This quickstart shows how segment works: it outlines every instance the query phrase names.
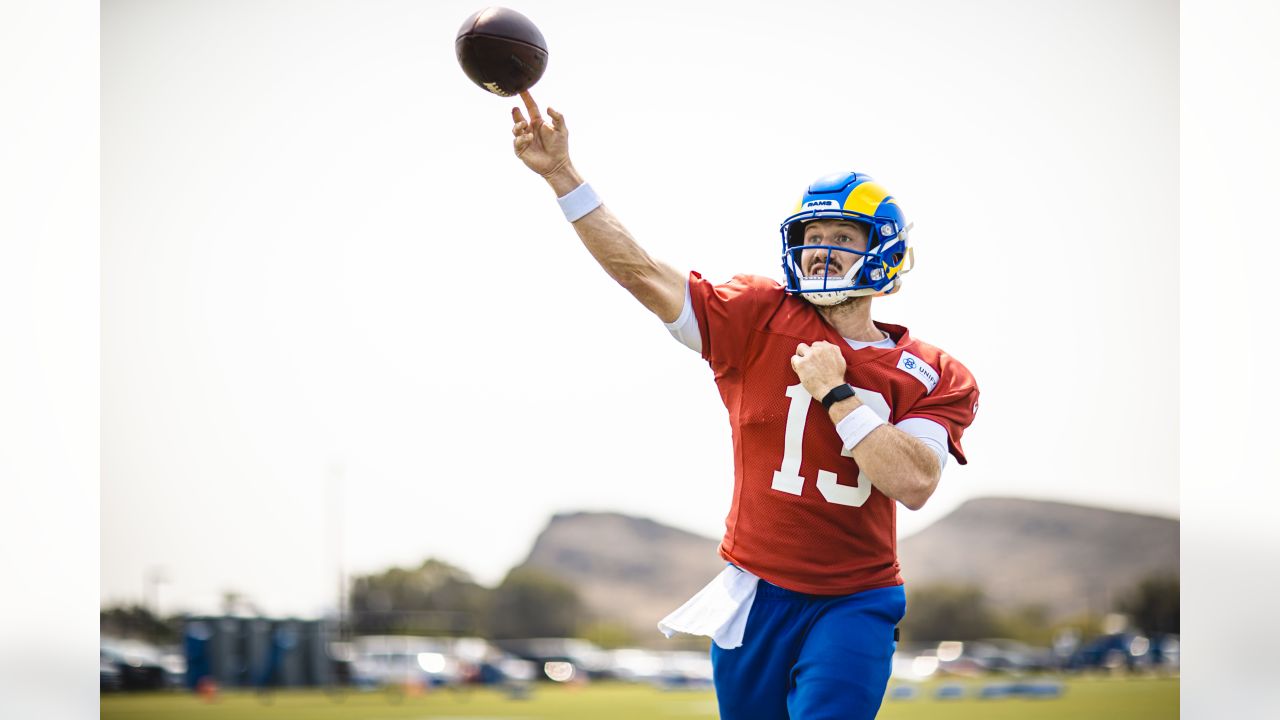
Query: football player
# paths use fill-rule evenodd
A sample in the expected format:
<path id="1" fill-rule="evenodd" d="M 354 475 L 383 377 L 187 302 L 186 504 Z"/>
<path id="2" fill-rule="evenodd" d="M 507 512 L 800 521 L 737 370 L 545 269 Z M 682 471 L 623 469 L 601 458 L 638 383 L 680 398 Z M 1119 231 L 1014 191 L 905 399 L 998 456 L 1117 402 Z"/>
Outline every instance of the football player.
<path id="1" fill-rule="evenodd" d="M 694 272 L 683 273 L 647 255 L 570 162 L 566 119 L 550 107 L 545 120 L 531 96 L 522 94 L 529 117 L 513 107 L 514 150 L 521 161 L 547 181 L 584 245 L 609 275 L 666 324 L 673 336 L 708 361 L 730 417 L 736 478 L 720 554 L 729 563 L 722 574 L 658 625 L 662 631 L 710 635 L 719 713 L 724 720 L 769 719 L 873 718 L 878 712 L 890 674 L 896 627 L 906 608 L 896 551 L 895 502 L 918 510 L 933 493 L 949 454 L 964 464 L 961 436 L 977 410 L 978 389 L 969 371 L 950 355 L 911 336 L 907 328 L 871 320 L 871 298 L 898 291 L 913 259 L 905 216 L 893 196 L 866 175 L 846 171 L 822 177 L 808 186 L 795 210 L 780 224 L 784 283 L 745 274 L 715 285 Z"/>

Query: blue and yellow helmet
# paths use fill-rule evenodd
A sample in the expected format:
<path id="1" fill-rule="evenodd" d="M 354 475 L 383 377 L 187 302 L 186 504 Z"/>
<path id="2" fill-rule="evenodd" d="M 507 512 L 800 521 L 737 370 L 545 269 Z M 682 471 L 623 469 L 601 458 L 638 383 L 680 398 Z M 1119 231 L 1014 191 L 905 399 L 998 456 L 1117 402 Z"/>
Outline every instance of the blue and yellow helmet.
<path id="1" fill-rule="evenodd" d="M 894 198 L 868 175 L 851 172 L 841 172 L 821 177 L 810 184 L 794 211 L 781 225 L 783 248 L 782 260 L 786 289 L 818 305 L 835 305 L 851 297 L 888 295 L 900 289 L 902 276 L 912 268 L 913 260 L 908 241 L 909 225 Z M 849 221 L 867 228 L 868 239 L 866 251 L 838 245 L 804 245 L 804 227 L 808 222 L 825 219 Z M 840 257 L 839 267 L 848 269 L 841 275 L 806 275 L 800 261 L 803 249 L 827 250 L 824 256 L 828 272 L 833 258 Z M 849 257 L 834 255 L 847 252 Z"/>

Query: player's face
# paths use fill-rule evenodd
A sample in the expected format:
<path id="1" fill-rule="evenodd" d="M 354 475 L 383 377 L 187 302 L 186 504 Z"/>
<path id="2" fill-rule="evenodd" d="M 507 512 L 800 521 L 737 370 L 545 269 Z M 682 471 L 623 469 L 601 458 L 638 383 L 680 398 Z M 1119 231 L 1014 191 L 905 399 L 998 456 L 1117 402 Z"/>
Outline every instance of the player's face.
<path id="1" fill-rule="evenodd" d="M 865 227 L 855 223 L 836 220 L 815 220 L 804 225 L 804 245 L 825 245 L 839 247 L 847 247 L 851 250 L 866 252 L 868 243 L 868 235 Z M 849 253 L 834 252 L 824 249 L 807 249 L 801 251 L 801 267 L 805 275 L 812 277 L 826 275 L 834 277 L 843 275 L 859 257 Z M 827 255 L 832 255 L 828 266 Z"/>

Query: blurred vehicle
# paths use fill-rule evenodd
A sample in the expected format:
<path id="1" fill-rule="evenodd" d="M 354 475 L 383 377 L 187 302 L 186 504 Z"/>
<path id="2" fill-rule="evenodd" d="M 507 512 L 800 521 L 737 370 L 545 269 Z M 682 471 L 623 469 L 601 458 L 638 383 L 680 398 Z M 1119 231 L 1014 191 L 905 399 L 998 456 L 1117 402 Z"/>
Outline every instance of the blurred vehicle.
<path id="1" fill-rule="evenodd" d="M 475 682 L 488 685 L 516 685 L 529 683 L 537 679 L 539 674 L 539 668 L 537 664 L 496 650 L 491 654 L 487 656 L 478 664 Z"/>
<path id="2" fill-rule="evenodd" d="M 1165 634 L 1152 637 L 1152 665 L 1159 669 L 1178 671 L 1180 667 L 1180 635 L 1174 634 Z"/>
<path id="3" fill-rule="evenodd" d="M 658 651 L 635 648 L 623 648 L 603 652 L 604 666 L 601 672 L 602 676 L 623 681 L 646 683 L 669 689 L 710 687 L 712 680 L 712 668 L 709 653 L 701 651 Z"/>
<path id="4" fill-rule="evenodd" d="M 122 688 L 122 674 L 118 666 L 117 661 L 114 655 L 104 650 L 100 650 L 100 692 L 103 693 L 117 691 Z"/>
<path id="5" fill-rule="evenodd" d="M 353 668 L 355 657 L 355 650 L 352 642 L 335 640 L 328 643 L 327 651 L 330 667 L 332 685 L 338 687 L 353 685 Z"/>
<path id="6" fill-rule="evenodd" d="M 972 677 L 990 674 L 1021 675 L 1055 670 L 1058 664 L 1051 649 L 1035 647 L 1019 641 L 998 638 L 978 641 L 946 641 L 935 643 L 914 643 L 910 646 L 900 645 L 894 657 L 892 676 L 903 681 L 921 681 L 936 674 Z"/>
<path id="7" fill-rule="evenodd" d="M 500 649 L 518 658 L 533 663 L 542 669 L 537 679 L 558 682 L 582 681 L 610 677 L 608 654 L 591 642 L 575 638 L 533 638 L 494 641 Z"/>
<path id="8" fill-rule="evenodd" d="M 356 686 L 369 688 L 388 687 L 431 687 L 460 684 L 464 676 L 464 668 L 457 658 L 448 653 L 446 643 L 434 638 L 407 636 L 366 636 L 357 638 L 352 644 L 352 658 L 350 663 L 351 681 Z"/>
<path id="9" fill-rule="evenodd" d="M 713 687 L 713 668 L 709 653 L 698 651 L 669 651 L 662 654 L 663 663 L 659 681 L 662 686 L 668 689 L 682 688 L 691 689 L 705 689 Z"/>
<path id="10" fill-rule="evenodd" d="M 937 655 L 938 643 L 915 642 L 899 642 L 892 659 L 891 678 L 899 681 L 914 682 L 922 681 L 931 677 L 937 672 L 940 662 Z"/>
<path id="11" fill-rule="evenodd" d="M 610 678 L 630 682 L 657 683 L 662 677 L 664 666 L 664 658 L 660 653 L 650 650 L 631 648 L 623 648 L 604 651 L 605 663 L 604 674 Z"/>
<path id="12" fill-rule="evenodd" d="M 1066 667 L 1071 670 L 1135 671 L 1147 669 L 1177 669 L 1179 662 L 1179 639 L 1177 635 L 1164 635 L 1151 638 L 1129 632 L 1122 632 L 1103 635 L 1081 645 L 1068 659 Z"/>
<path id="13" fill-rule="evenodd" d="M 176 647 L 162 653 L 160 659 L 161 665 L 165 672 L 165 685 L 170 688 L 182 688 L 185 684 L 185 678 L 187 669 L 185 657 Z"/>
<path id="14" fill-rule="evenodd" d="M 1019 641 L 999 638 L 979 641 L 959 643 L 959 652 L 955 659 L 941 662 L 941 670 L 955 672 L 961 668 L 970 669 L 982 673 L 1000 673 L 1019 674 L 1050 671 L 1057 668 L 1051 648 L 1038 648 Z M 943 654 L 942 644 L 939 648 L 940 660 Z"/>
<path id="15" fill-rule="evenodd" d="M 100 687 L 102 691 L 127 690 L 154 690 L 180 687 L 186 667 L 183 657 L 175 652 L 166 652 L 142 641 L 118 639 L 104 637 L 100 641 Z"/>

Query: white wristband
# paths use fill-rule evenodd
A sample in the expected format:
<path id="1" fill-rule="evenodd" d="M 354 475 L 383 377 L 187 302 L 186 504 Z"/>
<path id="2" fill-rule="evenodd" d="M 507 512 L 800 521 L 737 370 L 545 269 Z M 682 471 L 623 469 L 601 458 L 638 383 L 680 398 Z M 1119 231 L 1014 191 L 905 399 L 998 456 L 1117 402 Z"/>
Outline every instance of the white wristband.
<path id="1" fill-rule="evenodd" d="M 865 438 L 872 431 L 878 427 L 887 423 L 868 406 L 862 405 L 839 421 L 836 425 L 836 430 L 841 439 L 846 450 L 851 450 Z"/>
<path id="2" fill-rule="evenodd" d="M 589 184 L 584 182 L 576 188 L 557 200 L 567 220 L 572 223 L 588 214 L 601 205 L 602 201 Z"/>

